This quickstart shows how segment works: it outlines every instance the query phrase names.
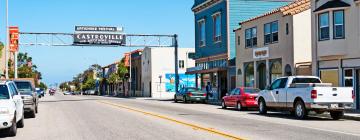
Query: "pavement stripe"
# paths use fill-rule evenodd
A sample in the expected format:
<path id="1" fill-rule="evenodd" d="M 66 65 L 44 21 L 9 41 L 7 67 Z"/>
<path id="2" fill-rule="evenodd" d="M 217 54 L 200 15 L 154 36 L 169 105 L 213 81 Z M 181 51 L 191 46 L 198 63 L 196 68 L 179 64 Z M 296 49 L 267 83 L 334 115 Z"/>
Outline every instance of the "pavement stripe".
<path id="1" fill-rule="evenodd" d="M 216 130 L 212 128 L 208 128 L 193 124 L 178 120 L 172 118 L 157 114 L 149 112 L 144 111 L 126 106 L 109 102 L 105 101 L 99 101 L 97 102 L 105 104 L 120 108 L 125 109 L 136 112 L 155 117 L 159 118 L 173 122 L 183 125 L 191 127 L 196 130 L 203 130 L 203 131 L 218 135 L 219 135 L 223 137 L 235 140 L 247 140 L 244 138 L 240 137 L 230 134 L 220 131 Z"/>

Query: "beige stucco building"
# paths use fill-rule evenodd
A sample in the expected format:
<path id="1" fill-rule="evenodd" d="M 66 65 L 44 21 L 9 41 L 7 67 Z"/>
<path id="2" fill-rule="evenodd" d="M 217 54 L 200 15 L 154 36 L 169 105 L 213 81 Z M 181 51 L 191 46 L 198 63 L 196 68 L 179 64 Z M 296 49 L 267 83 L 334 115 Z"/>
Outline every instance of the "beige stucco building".
<path id="1" fill-rule="evenodd" d="M 282 76 L 291 75 L 311 75 L 311 19 L 310 0 L 300 0 L 302 1 L 297 1 L 264 14 L 250 19 L 241 23 L 241 28 L 235 30 L 237 39 L 236 40 L 237 47 L 236 48 L 237 85 L 238 86 L 255 87 L 263 89 L 275 79 Z"/>
<path id="2" fill-rule="evenodd" d="M 311 0 L 312 20 L 312 34 L 314 39 L 312 43 L 313 61 L 313 75 L 318 75 L 324 82 L 331 83 L 335 86 L 339 86 L 354 87 L 354 91 L 356 94 L 356 105 L 359 110 L 360 106 L 359 104 L 360 96 L 359 98 L 360 82 L 360 25 L 359 27 L 360 19 L 360 0 Z"/>

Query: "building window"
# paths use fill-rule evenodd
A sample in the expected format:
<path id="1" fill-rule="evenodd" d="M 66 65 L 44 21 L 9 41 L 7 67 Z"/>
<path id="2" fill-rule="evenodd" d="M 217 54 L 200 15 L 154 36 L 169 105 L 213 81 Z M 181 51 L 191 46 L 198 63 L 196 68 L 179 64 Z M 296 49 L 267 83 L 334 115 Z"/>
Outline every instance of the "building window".
<path id="1" fill-rule="evenodd" d="M 334 11 L 333 14 L 333 21 L 334 25 L 333 29 L 334 33 L 334 39 L 343 39 L 345 36 L 344 19 L 344 11 L 342 10 L 338 10 L 340 11 Z"/>
<path id="2" fill-rule="evenodd" d="M 203 20 L 205 19 L 201 20 L 198 22 L 199 34 L 199 45 L 200 47 L 204 47 L 205 45 L 206 32 L 205 29 L 205 20 Z"/>
<path id="3" fill-rule="evenodd" d="M 334 86 L 336 87 L 339 86 L 339 80 L 338 69 L 329 69 L 325 70 L 320 70 L 320 77 L 323 83 L 331 83 L 333 87 Z"/>
<path id="4" fill-rule="evenodd" d="M 353 86 L 354 78 L 353 69 L 345 69 L 344 72 L 344 86 L 347 87 L 353 87 L 354 85 Z"/>
<path id="5" fill-rule="evenodd" d="M 325 13 L 319 14 L 319 40 L 328 40 L 330 36 L 329 33 L 330 32 L 329 29 L 329 13 L 327 12 Z"/>
<path id="6" fill-rule="evenodd" d="M 290 24 L 286 23 L 286 35 L 290 34 L 289 33 L 289 25 Z"/>
<path id="7" fill-rule="evenodd" d="M 184 60 L 179 60 L 179 67 L 180 69 L 184 69 L 185 67 L 185 65 Z"/>
<path id="8" fill-rule="evenodd" d="M 272 38 L 272 43 L 278 42 L 278 22 L 276 21 L 277 22 L 272 22 L 271 24 Z"/>
<path id="9" fill-rule="evenodd" d="M 213 25 L 213 32 L 214 32 L 213 36 L 214 42 L 218 42 L 221 41 L 221 14 L 219 13 L 217 13 L 213 15 L 213 20 L 214 24 Z"/>
<path id="10" fill-rule="evenodd" d="M 278 21 L 273 21 L 275 22 L 268 23 L 264 25 L 264 44 L 267 44 L 274 43 L 278 42 Z"/>
<path id="11" fill-rule="evenodd" d="M 241 38 L 239 35 L 237 38 L 238 39 L 237 43 L 240 47 L 240 42 Z"/>
<path id="12" fill-rule="evenodd" d="M 246 48 L 256 47 L 257 45 L 257 29 L 255 26 L 254 28 L 246 29 L 245 34 L 246 44 Z"/>

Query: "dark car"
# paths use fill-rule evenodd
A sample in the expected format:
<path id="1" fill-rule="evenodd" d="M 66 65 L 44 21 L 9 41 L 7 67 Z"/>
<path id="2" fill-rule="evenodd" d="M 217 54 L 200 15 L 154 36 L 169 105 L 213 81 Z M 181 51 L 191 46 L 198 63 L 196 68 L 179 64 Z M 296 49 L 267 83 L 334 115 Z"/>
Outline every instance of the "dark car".
<path id="1" fill-rule="evenodd" d="M 223 96 L 222 103 L 222 108 L 233 107 L 234 107 L 238 110 L 242 110 L 246 108 L 256 108 L 258 107 L 256 99 L 260 90 L 260 89 L 248 87 L 242 87 L 238 88 L 235 88 L 235 89 L 231 91 L 231 93 L 224 97 Z"/>
<path id="2" fill-rule="evenodd" d="M 184 103 L 193 102 L 202 102 L 204 103 L 206 99 L 206 93 L 205 93 L 202 91 L 196 88 L 190 87 L 185 87 L 187 88 L 182 88 L 179 92 L 174 95 L 174 101 L 177 102 L 180 100 L 184 102 Z"/>
<path id="3" fill-rule="evenodd" d="M 38 99 L 37 93 L 34 88 L 32 83 L 29 81 L 21 80 L 16 80 L 14 81 L 20 93 L 24 103 L 24 111 L 27 113 L 29 113 L 30 117 L 35 118 L 36 114 L 37 112 L 38 114 L 38 105 L 39 97 Z"/>

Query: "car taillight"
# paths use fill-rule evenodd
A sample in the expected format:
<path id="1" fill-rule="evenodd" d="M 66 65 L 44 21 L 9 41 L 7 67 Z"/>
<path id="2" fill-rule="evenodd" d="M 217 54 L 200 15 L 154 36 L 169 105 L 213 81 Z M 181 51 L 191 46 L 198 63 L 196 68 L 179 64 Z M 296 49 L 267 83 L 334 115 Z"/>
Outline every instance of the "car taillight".
<path id="1" fill-rule="evenodd" d="M 312 90 L 311 93 L 311 99 L 316 99 L 317 97 L 317 90 Z"/>
<path id="2" fill-rule="evenodd" d="M 192 96 L 192 93 L 190 92 L 186 94 L 188 94 L 188 96 Z"/>
<path id="3" fill-rule="evenodd" d="M 206 92 L 205 94 L 204 92 L 203 96 L 207 96 Z"/>
<path id="4" fill-rule="evenodd" d="M 355 93 L 353 89 L 352 91 L 352 98 L 354 101 L 355 97 Z"/>

